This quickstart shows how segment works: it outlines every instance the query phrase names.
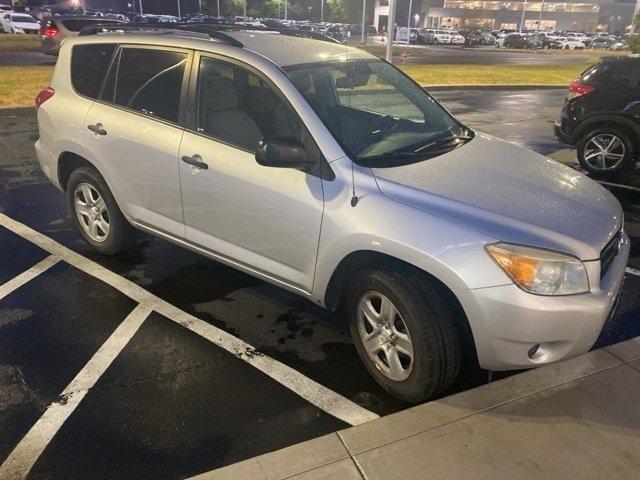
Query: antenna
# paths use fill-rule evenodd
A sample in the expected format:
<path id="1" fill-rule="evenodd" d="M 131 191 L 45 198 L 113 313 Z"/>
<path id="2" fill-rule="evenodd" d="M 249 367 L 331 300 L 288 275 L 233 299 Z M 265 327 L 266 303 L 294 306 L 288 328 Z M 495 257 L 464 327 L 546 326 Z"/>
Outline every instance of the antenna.
<path id="1" fill-rule="evenodd" d="M 355 176 L 354 171 L 355 167 L 353 161 L 351 161 L 352 179 L 352 191 L 351 206 L 354 207 L 358 204 L 358 200 L 359 200 L 356 194 L 355 187 Z"/>

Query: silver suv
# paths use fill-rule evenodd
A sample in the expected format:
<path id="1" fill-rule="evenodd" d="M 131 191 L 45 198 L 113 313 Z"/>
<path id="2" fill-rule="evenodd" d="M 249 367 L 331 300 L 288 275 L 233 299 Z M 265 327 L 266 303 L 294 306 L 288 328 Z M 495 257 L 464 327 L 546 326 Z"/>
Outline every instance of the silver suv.
<path id="1" fill-rule="evenodd" d="M 474 131 L 460 123 L 416 83 L 388 63 L 352 47 L 272 32 L 233 29 L 203 33 L 172 31 L 123 31 L 75 37 L 63 43 L 50 87 L 37 96 L 40 137 L 35 146 L 44 173 L 66 194 L 77 230 L 96 251 L 112 256 L 133 244 L 136 227 L 296 293 L 331 310 L 342 309 L 360 357 L 373 377 L 391 394 L 408 401 L 419 401 L 446 390 L 458 376 L 463 356 L 476 357 L 482 369 L 501 370 L 533 367 L 585 352 L 593 345 L 618 298 L 630 249 L 620 205 L 606 189 L 577 172 L 534 153 Z"/>

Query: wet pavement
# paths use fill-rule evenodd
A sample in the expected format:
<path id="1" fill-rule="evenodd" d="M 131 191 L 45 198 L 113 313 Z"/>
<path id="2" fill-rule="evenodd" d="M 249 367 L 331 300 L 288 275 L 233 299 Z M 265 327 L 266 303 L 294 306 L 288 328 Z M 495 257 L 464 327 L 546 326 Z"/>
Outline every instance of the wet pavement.
<path id="1" fill-rule="evenodd" d="M 235 355 L 159 313 L 150 314 L 48 444 L 31 469 L 28 479 L 111 478 L 182 478 L 320 436 L 348 425 Z M 391 399 L 370 379 L 357 356 L 342 318 L 287 292 L 158 239 L 141 235 L 136 249 L 124 256 L 109 259 L 92 253 L 71 226 L 64 195 L 48 183 L 38 168 L 32 144 L 37 135 L 33 111 L 0 111 L 0 212 L 22 223 L 143 288 L 208 325 L 215 326 L 254 346 L 258 355 L 274 359 L 368 411 L 382 416 L 410 406 Z M 63 405 L 68 399 L 59 395 L 137 304 L 126 293 L 62 261 L 0 300 L 0 463 L 10 453 L 52 402 Z M 552 156 L 568 151 L 553 138 L 552 123 L 558 113 L 564 91 L 442 91 L 435 94 L 452 113 L 471 127 Z M 640 335 L 640 277 L 628 274 L 617 314 L 601 335 L 597 345 L 605 345 Z M 46 258 L 49 253 L 0 226 L 0 285 Z M 609 186 L 622 203 L 626 214 L 626 229 L 633 238 L 630 266 L 640 270 L 640 191 Z M 450 393 L 486 383 L 486 373 L 470 364 Z"/>

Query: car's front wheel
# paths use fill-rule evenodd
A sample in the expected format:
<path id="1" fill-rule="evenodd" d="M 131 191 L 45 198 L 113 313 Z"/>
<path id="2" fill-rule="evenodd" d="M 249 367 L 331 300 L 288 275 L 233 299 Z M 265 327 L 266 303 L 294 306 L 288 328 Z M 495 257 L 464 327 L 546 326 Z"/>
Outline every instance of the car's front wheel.
<path id="1" fill-rule="evenodd" d="M 590 173 L 597 177 L 605 177 L 620 173 L 632 169 L 635 163 L 634 152 L 634 146 L 630 136 L 624 130 L 613 128 L 596 129 L 583 137 L 578 144 L 578 159 L 581 166 Z"/>
<path id="2" fill-rule="evenodd" d="M 102 254 L 109 255 L 115 255 L 132 245 L 135 241 L 135 231 L 124 217 L 106 183 L 102 177 L 95 169 L 88 167 L 80 167 L 72 172 L 67 183 L 67 195 L 73 223 L 92 249 Z"/>
<path id="3" fill-rule="evenodd" d="M 350 317 L 350 329 L 357 350 L 367 369 L 379 385 L 392 395 L 404 401 L 415 402 L 427 399 L 447 389 L 457 378 L 461 362 L 460 340 L 453 313 L 437 286 L 417 273 L 392 270 L 367 270 L 359 271 L 351 283 L 346 296 L 346 307 Z"/>

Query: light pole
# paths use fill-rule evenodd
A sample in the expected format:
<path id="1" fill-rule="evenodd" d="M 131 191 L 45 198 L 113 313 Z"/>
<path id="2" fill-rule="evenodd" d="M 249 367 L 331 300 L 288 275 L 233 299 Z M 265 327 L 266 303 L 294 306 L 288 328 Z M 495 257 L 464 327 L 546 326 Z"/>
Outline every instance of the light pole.
<path id="1" fill-rule="evenodd" d="M 396 4 L 396 0 L 389 0 L 388 14 L 387 31 L 387 39 L 386 54 L 385 59 L 390 63 L 392 63 L 393 47 L 394 22 L 395 18 Z"/>
<path id="2" fill-rule="evenodd" d="M 528 0 L 524 0 L 523 4 L 523 8 L 521 20 L 519 28 L 519 33 L 522 33 L 523 26 L 524 22 L 526 9 L 527 1 Z"/>
<path id="3" fill-rule="evenodd" d="M 200 0 L 198 0 L 199 9 L 199 13 L 202 14 L 202 1 Z"/>
<path id="4" fill-rule="evenodd" d="M 143 9 L 142 0 L 139 0 L 139 7 L 140 13 L 142 16 L 143 12 Z"/>
<path id="5" fill-rule="evenodd" d="M 288 16 L 287 7 L 288 9 L 287 0 L 284 0 L 284 19 L 287 20 Z"/>
<path id="6" fill-rule="evenodd" d="M 363 0 L 362 15 L 362 26 L 361 39 L 361 43 L 364 44 L 365 42 L 365 25 L 366 5 L 366 0 Z"/>
<path id="7" fill-rule="evenodd" d="M 410 0 L 409 3 L 408 21 L 407 26 L 410 30 L 411 26 L 412 8 L 412 0 Z"/>
<path id="8" fill-rule="evenodd" d="M 640 0 L 637 0 L 635 7 L 631 25 L 630 32 L 631 33 L 635 33 L 636 25 L 635 23 L 637 15 L 640 13 Z"/>
<path id="9" fill-rule="evenodd" d="M 541 26 L 542 16 L 544 8 L 545 0 L 542 0 L 540 13 L 539 14 L 538 26 L 537 30 L 540 31 Z"/>
<path id="10" fill-rule="evenodd" d="M 321 23 L 323 23 L 324 15 L 324 1 L 326 0 L 321 0 L 320 20 Z"/>
<path id="11" fill-rule="evenodd" d="M 246 26 L 247 14 L 247 0 L 245 0 L 243 4 L 243 16 L 244 20 L 243 22 Z"/>
<path id="12" fill-rule="evenodd" d="M 221 16 L 220 5 L 220 0 L 217 0 L 217 15 L 220 19 Z"/>
<path id="13" fill-rule="evenodd" d="M 178 18 L 181 18 L 181 11 L 180 4 L 180 0 L 177 0 L 177 8 Z"/>

